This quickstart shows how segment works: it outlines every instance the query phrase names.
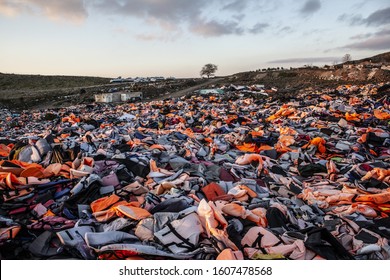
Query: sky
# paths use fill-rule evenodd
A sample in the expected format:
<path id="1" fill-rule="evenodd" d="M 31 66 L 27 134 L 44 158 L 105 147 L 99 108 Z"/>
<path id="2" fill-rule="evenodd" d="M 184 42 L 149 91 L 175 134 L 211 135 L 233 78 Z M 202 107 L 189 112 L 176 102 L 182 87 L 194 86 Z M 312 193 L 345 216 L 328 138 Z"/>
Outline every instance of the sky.
<path id="1" fill-rule="evenodd" d="M 220 0 L 14 0 L 0 0 L 0 73 L 55 75 L 73 75 L 111 77 L 148 77 L 153 76 L 198 77 L 203 64 L 212 63 L 218 66 L 217 76 L 271 67 L 294 67 L 306 65 L 320 66 L 340 62 L 347 52 L 355 60 L 390 51 L 390 0 L 384 0 Z"/>

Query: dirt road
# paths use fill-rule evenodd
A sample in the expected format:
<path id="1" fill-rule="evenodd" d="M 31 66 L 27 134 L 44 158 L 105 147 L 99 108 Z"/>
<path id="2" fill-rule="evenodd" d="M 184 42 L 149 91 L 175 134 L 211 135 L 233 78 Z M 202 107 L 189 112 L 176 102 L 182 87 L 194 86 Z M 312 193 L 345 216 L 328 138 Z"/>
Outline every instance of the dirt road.
<path id="1" fill-rule="evenodd" d="M 162 100 L 166 98 L 175 98 L 180 97 L 193 92 L 193 91 L 204 88 L 212 84 L 215 84 L 224 80 L 227 77 L 223 77 L 219 78 L 216 78 L 208 79 L 203 83 L 198 85 L 174 92 L 170 93 L 165 96 L 162 96 L 151 99 L 152 100 Z"/>

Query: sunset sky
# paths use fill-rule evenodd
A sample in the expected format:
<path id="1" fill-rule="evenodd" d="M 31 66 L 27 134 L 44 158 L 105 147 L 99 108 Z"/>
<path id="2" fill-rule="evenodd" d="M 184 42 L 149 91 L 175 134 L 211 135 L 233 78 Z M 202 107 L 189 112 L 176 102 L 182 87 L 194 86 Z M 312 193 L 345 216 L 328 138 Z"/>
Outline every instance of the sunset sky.
<path id="1" fill-rule="evenodd" d="M 349 52 L 354 60 L 390 51 L 390 2 L 386 0 L 357 1 L 347 0 L 168 0 L 0 0 L 0 73 L 67 75 L 80 75 L 110 77 L 160 76 L 199 77 L 199 71 L 204 64 L 211 63 L 218 65 L 217 75 L 227 75 L 259 68 L 301 66 L 305 64 L 322 65 L 341 61 L 342 56 Z"/>

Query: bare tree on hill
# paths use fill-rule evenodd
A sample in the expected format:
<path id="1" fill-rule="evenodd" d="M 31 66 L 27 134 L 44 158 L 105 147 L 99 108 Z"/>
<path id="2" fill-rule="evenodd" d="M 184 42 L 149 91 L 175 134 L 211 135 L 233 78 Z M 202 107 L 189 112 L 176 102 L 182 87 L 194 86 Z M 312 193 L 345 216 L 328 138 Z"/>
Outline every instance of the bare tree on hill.
<path id="1" fill-rule="evenodd" d="M 202 76 L 206 75 L 208 79 L 211 75 L 212 77 L 218 69 L 219 68 L 215 65 L 210 63 L 203 66 L 203 67 L 200 72 L 201 77 Z"/>
<path id="2" fill-rule="evenodd" d="M 349 54 L 345 54 L 342 58 L 343 63 L 348 62 L 352 60 L 352 56 Z"/>

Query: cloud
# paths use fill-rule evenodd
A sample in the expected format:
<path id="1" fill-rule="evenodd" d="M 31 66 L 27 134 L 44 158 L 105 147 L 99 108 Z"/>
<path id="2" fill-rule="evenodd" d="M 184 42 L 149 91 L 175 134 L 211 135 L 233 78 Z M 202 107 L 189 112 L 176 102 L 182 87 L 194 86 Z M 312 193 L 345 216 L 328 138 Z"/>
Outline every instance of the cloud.
<path id="1" fill-rule="evenodd" d="M 216 37 L 224 35 L 241 35 L 245 32 L 244 31 L 241 27 L 239 27 L 237 22 L 231 21 L 222 22 L 218 22 L 214 20 L 208 21 L 201 20 L 194 24 L 190 27 L 190 31 L 196 34 L 200 35 L 204 37 Z"/>
<path id="2" fill-rule="evenodd" d="M 11 17 L 15 16 L 20 13 L 22 8 L 20 4 L 21 3 L 5 0 L 0 0 L 0 14 Z"/>
<path id="3" fill-rule="evenodd" d="M 171 42 L 176 40 L 177 38 L 177 36 L 170 34 L 172 35 L 165 35 L 147 34 L 138 34 L 134 37 L 137 39 L 141 41 L 156 41 Z"/>
<path id="4" fill-rule="evenodd" d="M 239 11 L 243 11 L 246 8 L 247 4 L 248 1 L 238 0 L 234 0 L 234 1 L 222 7 L 222 10 L 235 11 L 235 12 Z"/>
<path id="5" fill-rule="evenodd" d="M 388 24 L 390 23 L 390 7 L 376 11 L 370 15 L 364 20 L 367 26 L 372 26 L 370 25 L 377 26 Z"/>
<path id="6" fill-rule="evenodd" d="M 348 22 L 351 25 L 358 25 L 375 26 L 379 26 L 386 25 L 390 23 L 390 7 L 384 9 L 378 10 L 370 14 L 367 18 L 363 18 L 363 16 L 358 14 L 357 15 L 349 14 L 344 13 L 338 17 L 338 21 Z"/>
<path id="7" fill-rule="evenodd" d="M 258 23 L 256 24 L 250 29 L 249 30 L 250 33 L 255 34 L 263 33 L 266 28 L 270 26 L 269 25 L 268 23 Z"/>
<path id="8" fill-rule="evenodd" d="M 351 40 L 359 40 L 366 39 L 372 36 L 372 33 L 367 33 L 363 34 L 358 34 L 350 37 Z"/>
<path id="9" fill-rule="evenodd" d="M 360 15 L 354 15 L 343 13 L 337 19 L 338 21 L 343 22 L 347 22 L 351 25 L 360 25 L 364 23 L 364 20 L 362 16 Z"/>
<path id="10" fill-rule="evenodd" d="M 276 31 L 276 34 L 281 35 L 287 34 L 292 32 L 294 31 L 293 28 L 292 28 L 289 26 L 285 26 L 281 28 Z"/>
<path id="11" fill-rule="evenodd" d="M 387 36 L 377 36 L 364 40 L 354 43 L 343 46 L 342 49 L 346 49 L 365 50 L 373 50 L 377 51 L 378 50 L 386 50 L 390 49 L 390 35 L 385 35 Z"/>
<path id="12" fill-rule="evenodd" d="M 383 29 L 374 33 L 368 33 L 358 34 L 350 37 L 350 39 L 354 40 L 358 40 L 365 39 L 375 36 L 383 36 L 390 35 L 390 29 L 385 29 L 387 28 Z"/>
<path id="13" fill-rule="evenodd" d="M 390 28 L 385 28 L 374 33 L 364 33 L 355 35 L 350 37 L 351 40 L 355 40 L 356 42 L 348 44 L 336 49 L 344 49 L 367 50 L 383 50 L 390 49 Z"/>
<path id="14" fill-rule="evenodd" d="M 321 2 L 318 0 L 307 0 L 300 10 L 299 11 L 302 15 L 306 15 L 304 16 L 310 15 L 316 12 L 321 9 Z"/>
<path id="15" fill-rule="evenodd" d="M 161 28 L 169 30 L 174 26 L 178 26 L 184 22 L 192 22 L 199 18 L 208 0 L 199 0 L 195 1 L 189 0 L 158 0 L 160 1 L 152 0 L 103 0 L 93 4 L 93 7 L 102 13 L 107 14 L 107 13 L 127 17 L 135 17 L 144 20 L 148 23 L 152 23 L 160 26 Z"/>
<path id="16" fill-rule="evenodd" d="M 205 37 L 221 36 L 230 34 L 241 35 L 244 33 L 244 29 L 238 26 L 244 17 L 241 11 L 245 9 L 250 1 L 233 0 L 227 4 L 220 0 L 124 0 L 53 0 L 49 1 L 43 0 L 21 0 L 17 1 L 9 0 L 0 0 L 0 14 L 8 16 L 14 16 L 24 13 L 42 16 L 55 21 L 61 20 L 68 21 L 75 23 L 81 23 L 87 18 L 88 14 L 87 10 L 93 12 L 97 12 L 101 14 L 135 18 L 142 20 L 147 26 L 157 26 L 164 32 L 179 32 L 184 28 L 197 35 Z M 213 3 L 217 3 L 223 10 L 236 12 L 231 16 L 232 20 L 223 21 L 218 19 L 209 19 L 204 15 L 207 8 L 211 7 Z M 142 40 L 149 40 L 161 38 L 165 38 L 167 36 L 142 36 L 136 35 L 135 38 Z"/>
<path id="17" fill-rule="evenodd" d="M 162 34 L 167 33 L 183 34 L 185 30 L 197 36 L 208 37 L 216 37 L 226 35 L 258 34 L 264 31 L 268 27 L 268 23 L 258 23 L 251 27 L 241 25 L 244 21 L 247 11 L 251 5 L 251 10 L 263 10 L 269 6 L 268 1 L 264 0 L 231 0 L 227 1 L 219 0 L 109 0 L 17 0 L 0 0 L 0 14 L 11 16 L 16 16 L 20 14 L 29 14 L 46 18 L 56 21 L 67 21 L 78 24 L 82 23 L 88 16 L 88 12 L 102 16 L 117 17 L 137 19 L 146 27 L 157 27 Z M 150 36 L 147 38 L 142 36 L 134 35 L 136 39 L 144 40 L 148 40 L 152 38 L 164 38 L 167 36 Z M 320 2 L 317 0 L 310 0 L 308 6 L 311 7 L 311 2 Z M 262 3 L 261 7 L 256 6 L 260 3 Z M 135 29 L 128 27 L 130 31 Z"/>
<path id="18" fill-rule="evenodd" d="M 366 50 L 372 50 L 376 51 L 381 50 L 389 50 L 390 48 L 390 31 L 389 29 L 385 29 L 377 32 L 372 35 L 368 34 L 362 34 L 361 39 L 362 37 L 362 40 L 354 43 L 343 46 L 342 49 Z M 358 37 L 360 36 L 353 36 L 358 39 L 360 38 Z"/>
<path id="19" fill-rule="evenodd" d="M 377 36 L 390 35 L 390 28 L 388 29 L 383 29 L 373 34 Z"/>
<path id="20" fill-rule="evenodd" d="M 237 21 L 241 21 L 245 18 L 245 14 L 243 13 L 240 13 L 233 15 L 232 18 Z"/>
<path id="21" fill-rule="evenodd" d="M 212 5 L 213 1 L 207 0 L 158 0 L 103 0 L 94 4 L 94 8 L 103 13 L 107 13 L 120 16 L 137 18 L 144 21 L 147 25 L 160 27 L 163 31 L 178 32 L 185 27 L 192 33 L 199 36 L 208 37 L 216 37 L 224 35 L 242 35 L 245 30 L 238 25 L 244 17 L 240 14 L 232 15 L 233 20 L 222 21 L 217 19 L 209 19 L 203 15 L 208 7 Z M 221 9 L 239 11 L 245 8 L 248 3 L 241 3 L 247 1 L 232 1 Z M 150 39 L 138 36 L 135 37 L 139 39 Z M 219 4 L 223 1 L 217 0 L 213 0 Z"/>
<path id="22" fill-rule="evenodd" d="M 69 0 L 65 1 L 61 0 L 53 0 L 49 1 L 43 0 L 26 0 L 16 1 L 4 0 L 0 0 L 0 14 L 8 16 L 15 16 L 24 13 L 42 16 L 44 16 L 51 20 L 58 21 L 67 21 L 79 24 L 83 22 L 87 18 L 88 14 L 83 0 Z"/>
<path id="23" fill-rule="evenodd" d="M 303 57 L 301 58 L 294 58 L 282 59 L 270 61 L 268 63 L 276 64 L 285 63 L 305 63 L 324 62 L 331 62 L 336 60 L 340 58 L 338 57 Z"/>

